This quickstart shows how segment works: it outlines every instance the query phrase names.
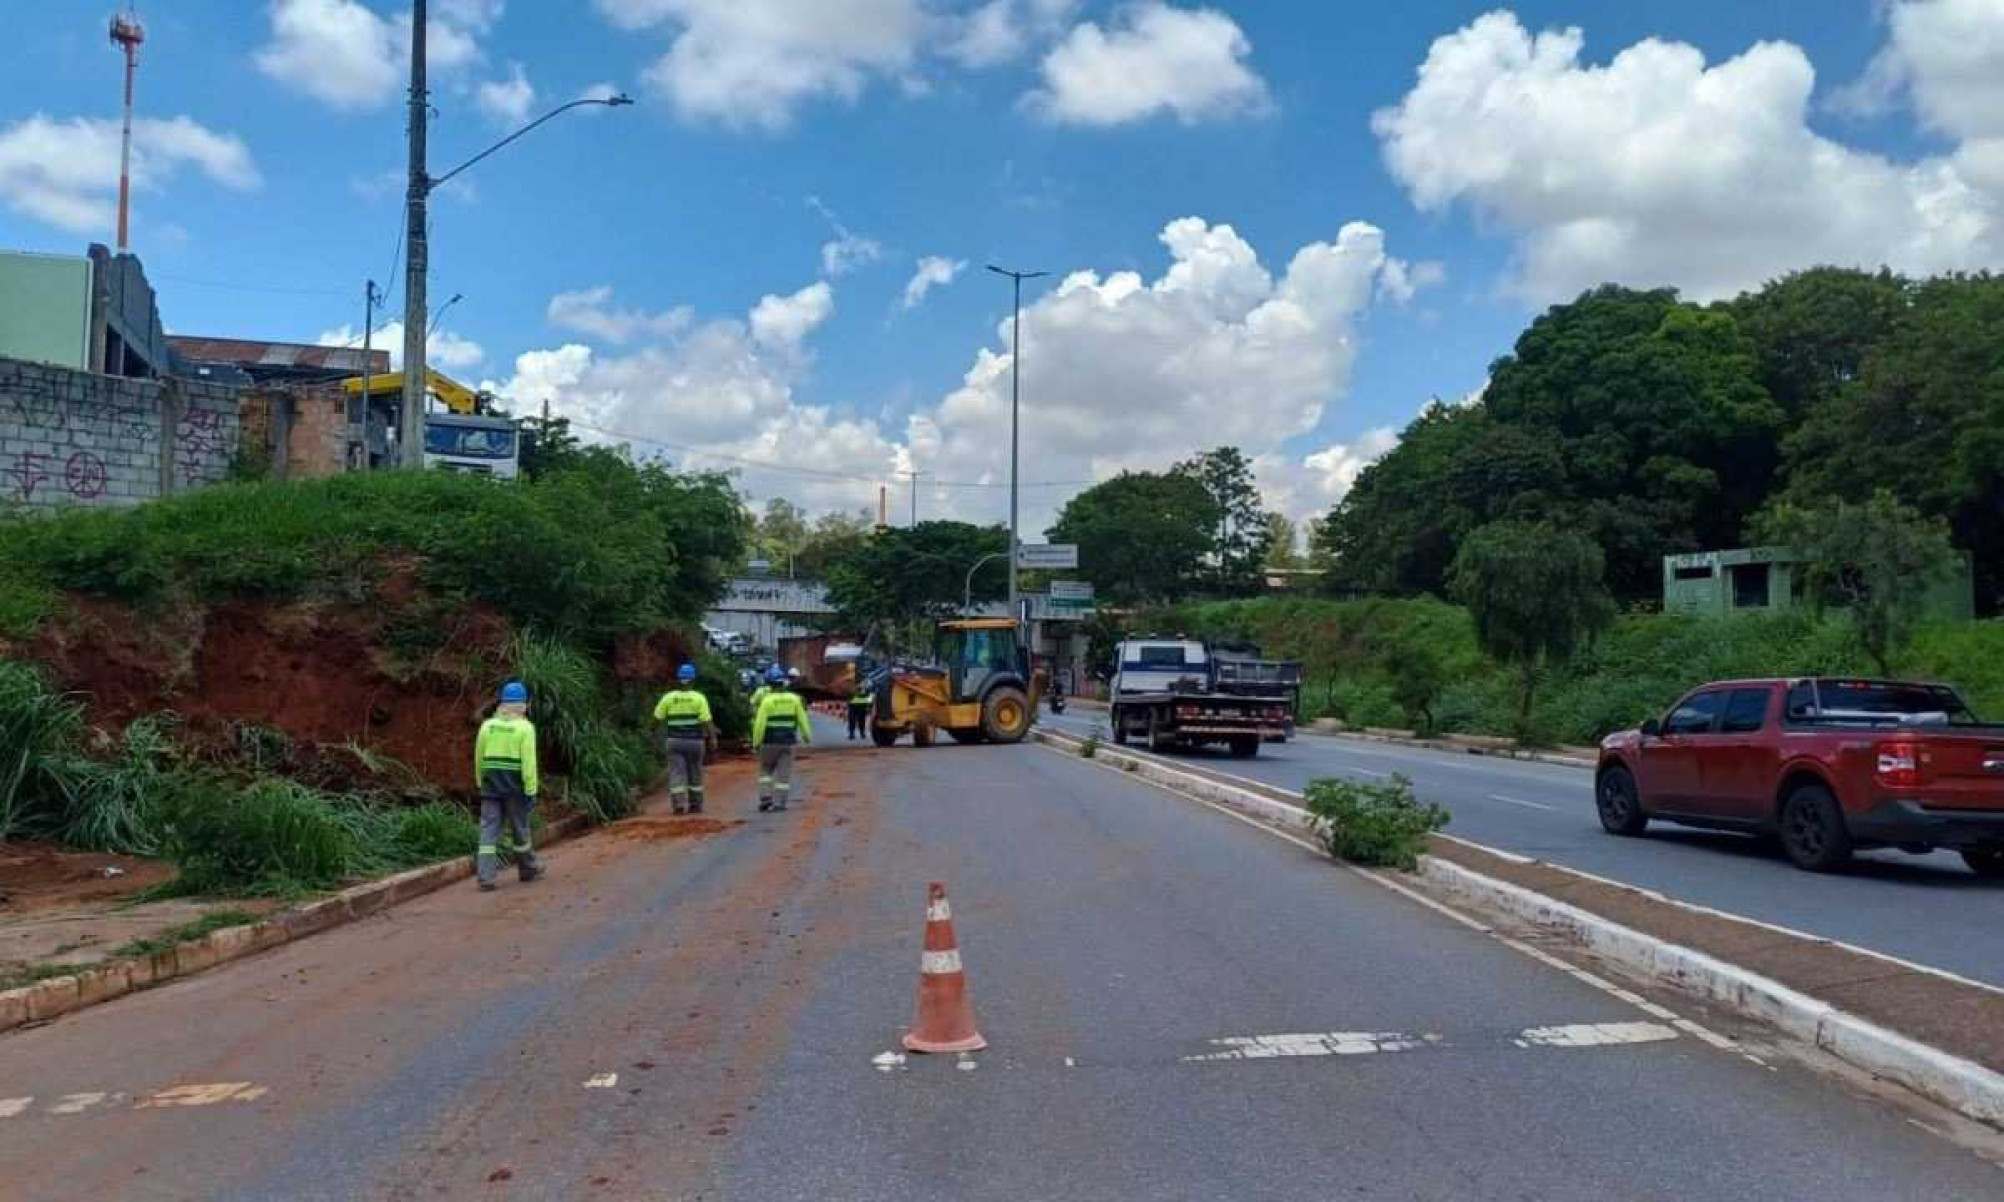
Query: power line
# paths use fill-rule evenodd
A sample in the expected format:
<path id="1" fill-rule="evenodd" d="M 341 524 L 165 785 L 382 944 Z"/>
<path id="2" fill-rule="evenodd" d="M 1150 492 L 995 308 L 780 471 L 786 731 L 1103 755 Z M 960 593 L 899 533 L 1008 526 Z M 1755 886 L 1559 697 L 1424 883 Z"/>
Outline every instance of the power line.
<path id="1" fill-rule="evenodd" d="M 211 288 L 254 293 L 330 296 L 345 296 L 346 292 L 341 290 L 318 288 L 293 288 L 198 279 L 175 275 L 159 274 L 153 277 L 161 281 L 187 286 Z"/>
<path id="2" fill-rule="evenodd" d="M 688 444 L 681 444 L 597 426 L 574 418 L 567 418 L 572 427 L 620 440 L 664 448 L 703 458 L 719 460 L 774 473 L 865 484 L 882 484 L 887 477 L 838 472 L 747 458 Z M 974 489 L 1007 488 L 1007 482 L 959 481 L 928 479 L 933 486 Z M 1087 487 L 1098 482 L 1093 480 L 1056 480 L 1021 483 L 1020 487 L 1050 488 L 1067 487 Z"/>

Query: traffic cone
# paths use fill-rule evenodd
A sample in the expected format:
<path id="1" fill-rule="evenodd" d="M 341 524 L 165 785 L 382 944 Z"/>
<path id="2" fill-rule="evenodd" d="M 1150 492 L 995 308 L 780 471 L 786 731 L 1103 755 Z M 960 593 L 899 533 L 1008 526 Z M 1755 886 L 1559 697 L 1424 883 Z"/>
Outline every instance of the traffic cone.
<path id="1" fill-rule="evenodd" d="M 976 1030 L 967 984 L 953 928 L 950 907 L 943 883 L 933 881 L 928 888 L 927 918 L 914 1025 L 903 1037 L 903 1046 L 912 1052 L 929 1053 L 971 1052 L 985 1048 L 988 1043 Z"/>

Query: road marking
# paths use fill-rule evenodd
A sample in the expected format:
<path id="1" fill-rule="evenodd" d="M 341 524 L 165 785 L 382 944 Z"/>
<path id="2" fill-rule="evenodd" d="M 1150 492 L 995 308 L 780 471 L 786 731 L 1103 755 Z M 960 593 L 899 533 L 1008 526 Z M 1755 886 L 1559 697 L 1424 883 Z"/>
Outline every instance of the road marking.
<path id="1" fill-rule="evenodd" d="M 1642 1022 L 1608 1022 L 1530 1028 L 1521 1032 L 1514 1042 L 1520 1047 L 1580 1048 L 1658 1042 L 1678 1039 L 1677 1031 L 1660 1023 Z"/>
<path id="2" fill-rule="evenodd" d="M 613 1072 L 608 1072 L 595 1075 L 589 1078 L 582 1084 L 585 1089 L 607 1089 L 616 1087 L 618 1082 L 618 1074 Z"/>
<path id="3" fill-rule="evenodd" d="M 1190 1063 L 1278 1058 L 1363 1055 L 1409 1051 L 1425 1047 L 1439 1040 L 1438 1036 L 1419 1037 L 1397 1032 L 1335 1032 L 1295 1033 L 1228 1037 L 1206 1041 L 1220 1051 L 1181 1057 L 1182 1062 Z"/>
<path id="4" fill-rule="evenodd" d="M 103 1101 L 108 1095 L 102 1092 L 84 1092 L 67 1094 L 62 1101 L 51 1108 L 50 1113 L 58 1115 L 72 1115 L 81 1113 Z"/>
<path id="5" fill-rule="evenodd" d="M 137 1102 L 134 1108 L 143 1109 L 174 1107 L 196 1107 L 214 1105 L 226 1102 L 250 1102 L 262 1098 L 269 1092 L 268 1088 L 248 1082 L 227 1082 L 182 1085 L 159 1091 Z"/>
<path id="6" fill-rule="evenodd" d="M 892 1051 L 886 1051 L 873 1058 L 872 1063 L 877 1071 L 887 1073 L 905 1068 L 906 1058 L 904 1054 Z"/>
<path id="7" fill-rule="evenodd" d="M 1713 1048 L 1732 1053 L 1762 1068 L 1768 1067 L 1765 1061 L 1741 1048 L 1737 1043 L 1611 982 L 1519 940 L 1510 937 L 1469 916 L 1374 871 L 1337 860 L 1336 866 L 1404 897 L 1463 926 L 1495 939 L 1505 946 L 1560 971 L 1593 988 L 1663 1020 Z M 1313 842 L 1242 813 L 1229 806 L 1187 794 L 1150 780 L 1141 782 L 1183 801 L 1196 803 L 1327 860 L 1327 851 Z M 1121 771 L 1110 763 L 1096 765 L 1106 771 Z"/>
<path id="8" fill-rule="evenodd" d="M 25 1112 L 35 1099 L 31 1096 L 26 1097 L 0 1098 L 0 1119 L 13 1118 Z"/>
<path id="9" fill-rule="evenodd" d="M 969 1053 L 961 1053 L 956 1066 L 958 1071 L 967 1072 L 975 1071 L 978 1067 L 978 1063 Z"/>
<path id="10" fill-rule="evenodd" d="M 1557 807 L 1547 804 L 1525 800 L 1504 795 L 1492 793 L 1488 795 L 1491 800 L 1533 809 L 1545 811 L 1555 811 Z"/>

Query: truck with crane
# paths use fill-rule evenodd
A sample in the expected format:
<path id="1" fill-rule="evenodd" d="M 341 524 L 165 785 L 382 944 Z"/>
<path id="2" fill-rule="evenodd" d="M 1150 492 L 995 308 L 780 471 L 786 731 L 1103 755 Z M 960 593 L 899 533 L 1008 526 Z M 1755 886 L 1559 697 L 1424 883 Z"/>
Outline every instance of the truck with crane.
<path id="1" fill-rule="evenodd" d="M 428 468 L 463 472 L 513 480 L 520 475 L 520 432 L 516 421 L 495 413 L 492 395 L 472 389 L 429 367 L 425 371 L 427 400 L 436 400 L 446 411 L 425 414 L 424 464 Z M 349 378 L 341 385 L 350 398 L 360 399 L 365 413 L 387 398 L 392 414 L 403 387 L 403 372 Z"/>

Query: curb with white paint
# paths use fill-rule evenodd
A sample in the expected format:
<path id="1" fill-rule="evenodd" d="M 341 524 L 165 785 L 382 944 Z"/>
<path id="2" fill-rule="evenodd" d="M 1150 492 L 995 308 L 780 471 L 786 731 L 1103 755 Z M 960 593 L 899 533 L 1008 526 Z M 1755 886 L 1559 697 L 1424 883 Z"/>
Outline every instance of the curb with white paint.
<path id="1" fill-rule="evenodd" d="M 1433 856 L 1422 856 L 1418 876 L 1470 906 L 1495 911 L 1566 935 L 1601 958 L 1695 994 L 1814 1045 L 1848 1063 L 1990 1125 L 2004 1127 L 2004 1074 L 1881 1026 L 1752 971 L 1618 923 L 1577 907 Z M 1250 815 L 1291 835 L 1314 835 L 1313 819 L 1305 809 L 1268 796 L 1101 745 L 1094 757 L 1116 769 L 1182 795 Z M 1033 739 L 1075 754 L 1082 740 L 1038 729 Z"/>
<path id="2" fill-rule="evenodd" d="M 209 969 L 314 934 L 339 927 L 473 876 L 474 860 L 469 856 L 410 870 L 352 887 L 322 899 L 251 924 L 223 928 L 141 958 L 113 960 L 0 993 L 0 1032 L 43 1022 L 140 990 Z M 540 847 L 558 844 L 588 829 L 590 821 L 580 814 L 550 822 L 539 840 Z"/>

